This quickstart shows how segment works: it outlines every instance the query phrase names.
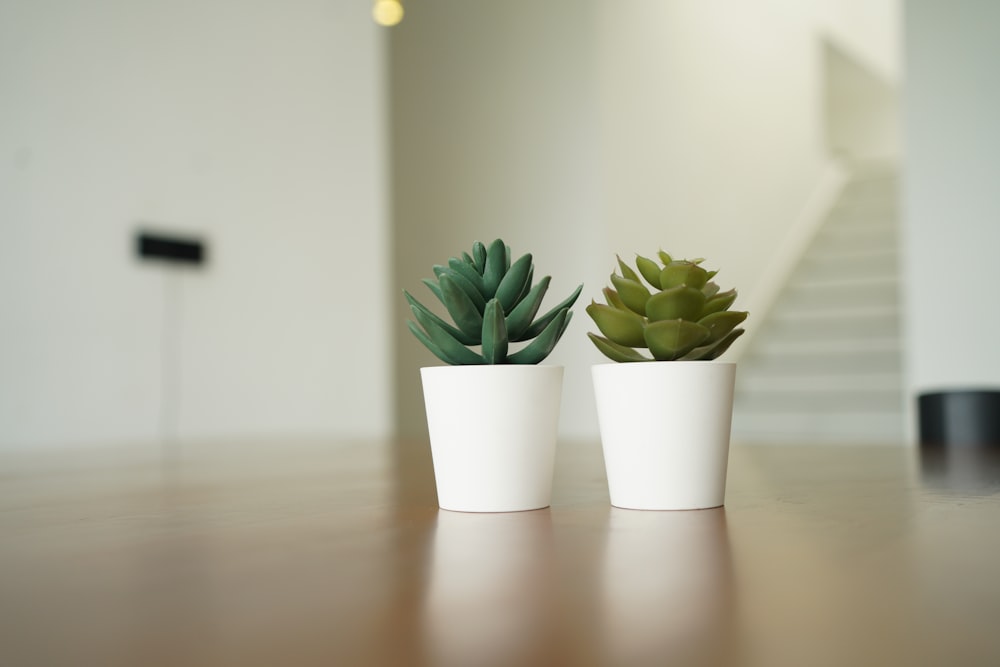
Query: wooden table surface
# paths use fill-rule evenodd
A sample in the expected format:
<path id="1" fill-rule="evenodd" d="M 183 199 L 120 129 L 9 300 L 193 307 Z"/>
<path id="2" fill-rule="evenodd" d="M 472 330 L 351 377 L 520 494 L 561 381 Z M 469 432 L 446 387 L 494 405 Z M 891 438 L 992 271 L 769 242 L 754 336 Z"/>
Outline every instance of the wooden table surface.
<path id="1" fill-rule="evenodd" d="M 639 512 L 609 507 L 599 445 L 561 444 L 551 509 L 479 516 L 437 510 L 426 443 L 273 442 L 194 446 L 158 451 L 138 449 L 0 455 L 0 666 L 106 665 L 796 665 L 1000 665 L 1000 486 L 996 462 L 961 452 L 930 465 L 905 448 L 733 447 L 726 508 L 689 512 Z"/>

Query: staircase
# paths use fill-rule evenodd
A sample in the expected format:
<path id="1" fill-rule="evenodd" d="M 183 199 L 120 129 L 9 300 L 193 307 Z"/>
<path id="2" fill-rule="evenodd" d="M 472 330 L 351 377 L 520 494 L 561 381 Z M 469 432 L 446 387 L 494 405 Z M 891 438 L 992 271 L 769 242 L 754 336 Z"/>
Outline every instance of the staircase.
<path id="1" fill-rule="evenodd" d="M 901 362 L 898 225 L 898 176 L 894 169 L 883 167 L 856 170 L 822 225 L 740 359 L 734 409 L 733 440 L 739 442 L 850 443 L 902 443 L 904 426 Z"/>

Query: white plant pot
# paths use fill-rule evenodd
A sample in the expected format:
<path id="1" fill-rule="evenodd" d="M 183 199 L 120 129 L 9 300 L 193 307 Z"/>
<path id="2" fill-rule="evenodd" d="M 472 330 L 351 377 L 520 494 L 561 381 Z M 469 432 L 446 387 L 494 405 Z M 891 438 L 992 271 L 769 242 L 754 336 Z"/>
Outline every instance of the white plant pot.
<path id="1" fill-rule="evenodd" d="M 563 367 L 535 365 L 427 366 L 421 369 L 425 404 L 439 504 L 442 509 L 470 512 L 503 512 L 539 509 L 550 505 L 563 372 Z"/>
<path id="2" fill-rule="evenodd" d="M 619 508 L 657 510 L 703 509 L 724 505 L 736 364 L 711 361 L 602 363 L 592 368 L 597 408 L 611 504 Z"/>

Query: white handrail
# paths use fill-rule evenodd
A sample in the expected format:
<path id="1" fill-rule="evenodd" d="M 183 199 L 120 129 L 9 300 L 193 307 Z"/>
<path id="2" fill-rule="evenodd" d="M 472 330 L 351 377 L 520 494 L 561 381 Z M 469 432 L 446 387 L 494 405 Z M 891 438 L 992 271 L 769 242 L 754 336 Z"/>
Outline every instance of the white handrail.
<path id="1" fill-rule="evenodd" d="M 746 333 L 735 342 L 727 355 L 732 360 L 737 361 L 742 357 L 762 323 L 766 320 L 780 292 L 790 278 L 791 274 L 835 204 L 849 178 L 849 168 L 839 160 L 831 159 L 824 169 L 816 185 L 770 260 L 767 269 L 755 287 L 745 309 L 750 312 L 753 323 L 746 328 Z"/>

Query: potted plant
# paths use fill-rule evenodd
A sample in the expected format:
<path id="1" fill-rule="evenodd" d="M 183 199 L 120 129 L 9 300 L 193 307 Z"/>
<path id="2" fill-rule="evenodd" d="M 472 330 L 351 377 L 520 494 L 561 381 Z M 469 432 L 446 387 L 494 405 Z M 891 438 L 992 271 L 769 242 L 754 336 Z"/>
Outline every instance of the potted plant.
<path id="1" fill-rule="evenodd" d="M 621 275 L 611 275 L 612 286 L 603 289 L 607 304 L 593 302 L 586 309 L 603 336 L 587 333 L 598 349 L 615 363 L 595 365 L 592 371 L 611 502 L 616 507 L 637 509 L 698 509 L 724 505 L 724 499 L 736 364 L 714 361 L 745 331 L 739 327 L 749 313 L 729 310 L 738 295 L 735 290 L 722 291 L 712 279 L 717 272 L 700 267 L 702 260 L 676 260 L 660 250 L 659 262 L 638 255 L 635 270 L 618 258 Z M 650 357 L 635 348 L 648 349 Z"/>
<path id="2" fill-rule="evenodd" d="M 444 320 L 403 290 L 416 321 L 407 321 L 411 331 L 431 352 L 449 366 L 423 367 L 421 374 L 439 504 L 443 509 L 479 512 L 519 511 L 548 507 L 550 500 L 562 382 L 562 366 L 538 365 L 548 356 L 567 328 L 572 315 L 570 309 L 582 290 L 582 284 L 566 299 L 541 316 L 536 316 L 551 281 L 549 275 L 534 283 L 532 254 L 526 254 L 512 262 L 510 248 L 499 238 L 487 247 L 476 241 L 471 251 L 432 268 L 436 278 L 423 281 L 443 306 L 453 323 Z"/>

